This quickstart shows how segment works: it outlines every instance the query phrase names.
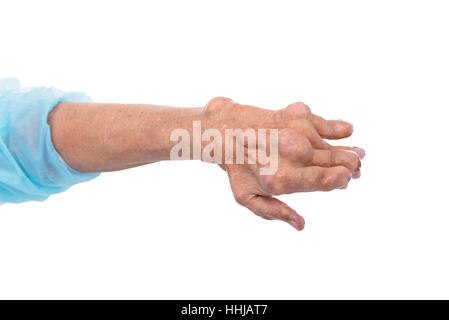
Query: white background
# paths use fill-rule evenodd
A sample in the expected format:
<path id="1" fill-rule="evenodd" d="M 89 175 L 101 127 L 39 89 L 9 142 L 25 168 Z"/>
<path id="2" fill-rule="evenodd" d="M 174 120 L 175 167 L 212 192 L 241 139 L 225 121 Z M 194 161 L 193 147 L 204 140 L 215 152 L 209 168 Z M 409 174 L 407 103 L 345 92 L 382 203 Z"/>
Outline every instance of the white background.
<path id="1" fill-rule="evenodd" d="M 306 229 L 299 233 L 286 224 L 262 220 L 234 202 L 225 173 L 215 166 L 198 162 L 159 163 L 136 169 L 104 174 L 99 179 L 77 186 L 44 202 L 0 206 L 0 298 L 397 298 L 449 298 L 449 240 L 447 120 L 449 101 L 449 10 L 447 1 L 229 1 L 72 1 L 2 1 L 0 5 L 0 74 L 19 78 L 24 86 L 54 86 L 67 91 L 85 91 L 97 102 L 137 102 L 180 106 L 202 106 L 215 95 L 228 96 L 239 102 L 277 109 L 295 101 L 304 101 L 317 113 L 328 118 L 341 118 L 354 123 L 354 136 L 345 143 L 366 148 L 361 180 L 352 181 L 348 189 L 325 193 L 298 194 L 281 197 L 306 218 Z"/>

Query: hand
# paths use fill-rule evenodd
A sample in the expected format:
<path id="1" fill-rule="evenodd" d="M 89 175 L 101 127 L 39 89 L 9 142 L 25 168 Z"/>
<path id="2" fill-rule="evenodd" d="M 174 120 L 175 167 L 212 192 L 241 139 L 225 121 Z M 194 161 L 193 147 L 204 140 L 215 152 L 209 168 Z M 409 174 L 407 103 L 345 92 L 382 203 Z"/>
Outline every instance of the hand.
<path id="1" fill-rule="evenodd" d="M 299 192 L 320 191 L 328 191 L 336 189 L 344 189 L 352 178 L 360 177 L 361 160 L 365 154 L 364 150 L 356 147 L 332 146 L 323 139 L 341 139 L 352 135 L 353 128 L 351 124 L 341 120 L 331 120 L 327 121 L 311 112 L 308 106 L 300 102 L 294 103 L 281 110 L 274 111 L 238 104 L 227 98 L 218 97 L 211 100 L 205 108 L 207 127 L 221 130 L 234 128 L 279 129 L 278 140 L 278 167 L 275 173 L 268 175 L 260 175 L 260 169 L 265 166 L 258 161 L 254 164 L 222 164 L 221 166 L 228 174 L 232 190 L 236 201 L 262 218 L 283 220 L 298 230 L 304 229 L 304 219 L 291 208 L 273 196 L 283 194 Z"/>

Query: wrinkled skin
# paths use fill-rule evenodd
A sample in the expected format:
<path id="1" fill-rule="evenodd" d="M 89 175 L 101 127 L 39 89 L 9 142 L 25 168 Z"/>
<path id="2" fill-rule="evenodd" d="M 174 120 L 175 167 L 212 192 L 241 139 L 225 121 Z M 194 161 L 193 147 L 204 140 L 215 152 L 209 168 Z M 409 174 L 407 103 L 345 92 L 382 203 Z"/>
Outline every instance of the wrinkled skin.
<path id="1" fill-rule="evenodd" d="M 272 175 L 259 175 L 260 164 L 225 164 L 221 166 L 228 174 L 231 187 L 236 201 L 262 218 L 283 220 L 298 230 L 304 229 L 304 219 L 291 208 L 273 196 L 278 195 L 299 192 L 320 191 L 330 191 L 336 189 L 344 189 L 352 178 L 360 177 L 361 160 L 365 154 L 363 149 L 355 147 L 332 146 L 322 139 L 341 139 L 352 135 L 353 128 L 351 124 L 340 120 L 333 120 L 327 121 L 320 117 L 313 114 L 308 106 L 300 102 L 294 103 L 281 110 L 273 111 L 238 104 L 230 99 L 219 97 L 210 101 L 206 108 L 209 123 L 208 127 L 219 128 L 279 128 L 279 166 L 277 172 Z"/>
<path id="2" fill-rule="evenodd" d="M 294 103 L 281 110 L 275 111 L 239 104 L 227 98 L 218 97 L 211 100 L 204 108 L 178 108 L 150 105 L 61 102 L 51 113 L 48 119 L 55 148 L 71 167 L 82 172 L 100 172 L 120 170 L 165 160 L 170 160 L 170 152 L 176 143 L 170 139 L 171 132 L 180 128 L 192 134 L 194 121 L 201 120 L 202 130 L 217 129 L 222 135 L 225 129 L 278 129 L 279 158 L 277 171 L 270 175 L 261 175 L 259 170 L 262 166 L 259 161 L 254 164 L 224 164 L 220 165 L 228 174 L 232 190 L 237 202 L 249 209 L 257 215 L 267 219 L 279 219 L 289 223 L 298 230 L 304 229 L 304 219 L 288 206 L 272 196 L 290 193 L 314 191 L 327 191 L 346 187 L 351 178 L 358 178 L 360 174 L 361 160 L 365 154 L 363 149 L 354 147 L 332 146 L 323 139 L 340 139 L 350 136 L 353 130 L 352 125 L 340 120 L 327 121 L 311 112 L 309 107 L 302 103 Z M 246 141 L 240 141 L 244 146 Z M 258 141 L 258 148 L 262 142 Z"/>

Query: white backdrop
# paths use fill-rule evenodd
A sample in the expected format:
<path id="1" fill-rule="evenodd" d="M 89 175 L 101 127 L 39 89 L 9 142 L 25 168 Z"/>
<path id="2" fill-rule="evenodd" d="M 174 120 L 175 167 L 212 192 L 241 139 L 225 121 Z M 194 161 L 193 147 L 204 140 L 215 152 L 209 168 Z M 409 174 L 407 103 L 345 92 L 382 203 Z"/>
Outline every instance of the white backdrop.
<path id="1" fill-rule="evenodd" d="M 8 204 L 0 207 L 0 298 L 397 298 L 449 298 L 449 239 L 447 121 L 449 102 L 449 9 L 447 1 L 227 1 L 2 1 L 0 5 L 0 76 L 15 76 L 26 86 L 54 86 L 67 91 L 85 91 L 97 102 L 137 102 L 181 106 L 202 106 L 215 95 L 228 96 L 239 102 L 277 109 L 295 101 L 304 101 L 317 113 L 328 118 L 340 118 L 353 122 L 356 131 L 346 144 L 362 146 L 368 151 L 362 167 L 362 178 L 351 182 L 348 189 L 325 193 L 298 194 L 281 197 L 306 218 L 306 229 L 299 233 L 286 224 L 262 220 L 234 202 L 225 173 L 215 166 L 198 162 L 159 163 L 131 170 L 104 174 L 96 180 L 77 186 L 42 203 Z"/>

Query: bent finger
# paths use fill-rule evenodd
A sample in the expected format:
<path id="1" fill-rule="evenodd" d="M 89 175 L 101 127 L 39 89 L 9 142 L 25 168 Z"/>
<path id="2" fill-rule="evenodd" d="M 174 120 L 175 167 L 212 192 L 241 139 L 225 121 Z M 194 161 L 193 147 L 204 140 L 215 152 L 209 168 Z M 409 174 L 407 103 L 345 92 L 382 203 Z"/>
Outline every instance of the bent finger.
<path id="1" fill-rule="evenodd" d="M 326 139 L 342 139 L 350 136 L 353 132 L 353 126 L 351 123 L 341 120 L 326 120 L 321 117 L 311 113 L 310 118 L 315 128 L 320 135 L 322 137 Z"/>
<path id="2" fill-rule="evenodd" d="M 323 191 L 329 191 L 345 187 L 352 177 L 352 172 L 344 166 L 338 166 L 327 168 L 328 167 L 311 166 L 309 167 L 300 168 L 296 174 L 291 174 L 283 175 L 281 179 L 274 181 L 274 190 L 275 194 L 280 194 L 300 192 Z"/>
<path id="3" fill-rule="evenodd" d="M 354 152 L 358 155 L 360 159 L 363 159 L 365 157 L 366 153 L 364 149 L 363 148 L 352 146 L 354 147 L 344 146 L 335 146 L 328 144 L 327 145 L 326 149 L 331 150 L 345 150 L 349 151 Z"/>
<path id="4" fill-rule="evenodd" d="M 277 174 L 271 175 L 263 176 L 263 182 L 270 194 L 277 195 L 294 193 L 298 192 L 329 191 L 346 187 L 352 176 L 352 172 L 344 166 L 327 167 L 313 166 L 290 170 L 278 170 Z"/>
<path id="5" fill-rule="evenodd" d="M 360 158 L 356 153 L 344 150 L 313 150 L 313 154 L 311 164 L 315 166 L 328 167 L 343 166 L 349 169 L 353 173 L 360 170 L 361 164 Z"/>
<path id="6" fill-rule="evenodd" d="M 265 196 L 255 195 L 244 205 L 253 212 L 257 215 L 269 220 L 276 219 L 281 220 L 288 223 L 300 232 L 304 227 L 305 223 L 304 218 L 299 215 L 298 213 L 283 202 L 273 197 Z"/>

